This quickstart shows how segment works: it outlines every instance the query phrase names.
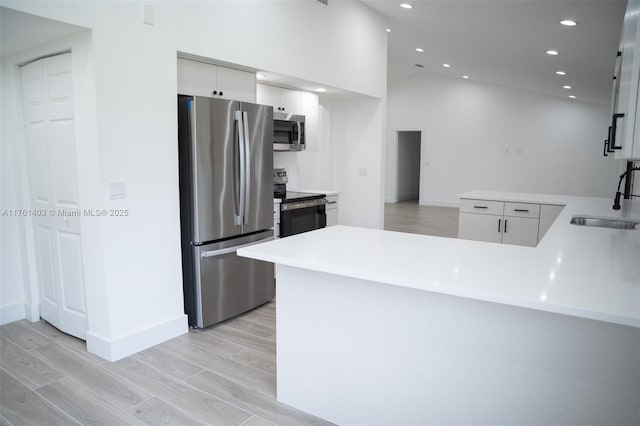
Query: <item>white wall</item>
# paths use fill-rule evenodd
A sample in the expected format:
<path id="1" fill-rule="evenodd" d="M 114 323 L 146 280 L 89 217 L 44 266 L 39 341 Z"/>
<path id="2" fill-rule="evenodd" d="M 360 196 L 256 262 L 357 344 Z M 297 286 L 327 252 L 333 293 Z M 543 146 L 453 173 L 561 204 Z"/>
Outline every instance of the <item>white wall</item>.
<path id="1" fill-rule="evenodd" d="M 25 317 L 25 291 L 24 286 L 26 270 L 26 258 L 24 240 L 24 217 L 11 216 L 12 210 L 23 207 L 18 188 L 21 184 L 17 180 L 14 150 L 15 146 L 7 142 L 16 138 L 11 133 L 11 127 L 5 124 L 4 116 L 13 121 L 22 121 L 22 108 L 15 108 L 16 104 L 21 105 L 14 91 L 10 90 L 8 78 L 3 78 L 1 82 L 1 108 L 3 115 L 2 125 L 0 130 L 2 143 L 0 147 L 0 208 L 2 212 L 0 218 L 0 324 L 11 322 Z M 3 63 L 0 73 L 4 76 L 12 71 Z"/>
<path id="2" fill-rule="evenodd" d="M 223 1 L 201 2 L 154 2 L 155 26 L 143 24 L 143 4 L 131 2 L 1 2 L 3 6 L 91 29 L 91 38 L 87 53 L 81 59 L 90 71 L 80 76 L 81 88 L 75 94 L 76 105 L 80 105 L 78 125 L 93 127 L 96 142 L 95 149 L 79 150 L 79 160 L 90 162 L 79 166 L 79 180 L 86 188 L 80 198 L 83 208 L 127 208 L 130 212 L 129 217 L 103 218 L 82 228 L 83 236 L 97 243 L 85 257 L 89 308 L 88 349 L 108 359 L 117 359 L 186 331 L 182 301 L 182 285 L 179 232 L 178 180 L 177 176 L 176 53 L 180 51 L 283 74 L 373 96 L 384 97 L 386 86 L 386 35 L 384 21 L 378 14 L 356 1 L 334 2 L 327 8 L 304 0 L 292 2 L 251 2 Z M 357 115 L 370 124 L 362 127 L 375 142 L 375 149 L 381 150 L 383 114 L 375 107 Z M 125 180 L 127 199 L 108 200 L 107 187 L 110 180 Z M 372 205 L 380 201 L 374 190 L 359 197 Z M 369 175 L 379 179 L 374 185 L 381 187 L 380 167 Z M 351 152 L 344 152 L 340 162 L 352 162 Z M 291 52 L 310 52 L 314 54 L 291 55 Z M 2 114 L 3 129 L 9 116 Z M 22 168 L 15 175 L 24 176 L 27 172 Z M 3 174 L 7 162 L 3 154 Z M 366 223 L 376 224 L 380 217 Z"/>
<path id="3" fill-rule="evenodd" d="M 398 144 L 397 149 L 397 164 L 396 168 L 397 176 L 397 201 L 419 198 L 420 164 L 421 132 L 417 131 L 401 131 L 397 133 Z"/>
<path id="4" fill-rule="evenodd" d="M 386 110 L 384 100 L 372 98 L 357 97 L 349 99 L 325 103 L 325 107 L 330 111 L 332 124 L 331 129 L 331 188 L 340 191 L 339 223 L 343 225 L 376 228 L 383 228 L 383 172 L 382 167 L 383 155 L 384 115 Z"/>
<path id="5" fill-rule="evenodd" d="M 96 190 L 99 181 L 98 150 L 96 135 L 94 74 L 90 31 L 84 31 L 73 36 L 43 45 L 2 59 L 2 85 L 3 89 L 2 126 L 2 151 L 9 153 L 2 157 L 2 172 L 8 174 L 6 181 L 3 175 L 3 205 L 8 202 L 9 207 L 29 209 L 30 203 L 27 170 L 27 159 L 24 135 L 19 65 L 34 58 L 57 52 L 72 51 L 72 64 L 74 100 L 76 150 L 79 176 L 78 189 L 83 208 L 94 208 L 100 204 L 99 194 Z M 24 317 L 35 321 L 39 319 L 39 296 L 31 222 L 28 217 L 13 221 L 13 236 L 3 233 L 2 244 L 12 248 L 1 252 L 2 263 L 10 266 L 3 268 L 0 283 L 2 294 L 23 294 Z M 88 307 L 92 314 L 89 318 L 89 327 L 93 332 L 108 335 L 110 328 L 108 309 L 108 295 L 104 283 L 101 221 L 91 218 L 82 217 L 81 222 L 82 243 Z"/>
<path id="6" fill-rule="evenodd" d="M 331 168 L 332 154 L 331 145 L 331 114 L 327 107 L 319 104 L 317 128 L 313 130 L 309 129 L 308 139 L 311 143 L 304 152 L 274 152 L 274 168 L 286 168 L 289 182 L 287 188 L 305 190 L 334 190 Z"/>
<path id="7" fill-rule="evenodd" d="M 395 198 L 396 129 L 423 129 L 423 164 L 420 203 L 439 205 L 458 205 L 456 194 L 473 189 L 484 189 L 610 197 L 615 191 L 616 177 L 619 173 L 620 163 L 602 157 L 602 147 L 609 121 L 609 107 L 583 103 L 561 98 L 539 95 L 528 92 L 424 73 L 389 87 L 387 107 L 386 187 L 391 200 Z"/>

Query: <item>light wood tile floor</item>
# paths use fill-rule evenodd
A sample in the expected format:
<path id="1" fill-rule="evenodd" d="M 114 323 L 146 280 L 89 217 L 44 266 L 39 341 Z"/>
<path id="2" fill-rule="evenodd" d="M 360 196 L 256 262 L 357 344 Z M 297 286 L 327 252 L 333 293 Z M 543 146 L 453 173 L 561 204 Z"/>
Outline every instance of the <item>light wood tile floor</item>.
<path id="1" fill-rule="evenodd" d="M 445 237 L 457 238 L 458 230 L 458 220 L 459 208 L 428 206 L 420 206 L 417 199 L 394 203 L 385 203 L 385 212 L 384 229 L 386 230 L 429 235 Z"/>
<path id="2" fill-rule="evenodd" d="M 275 302 L 269 302 L 261 307 L 216 326 L 197 330 L 114 363 L 107 362 L 87 352 L 84 342 L 62 333 L 44 321 L 34 323 L 24 320 L 0 326 L 0 425 L 56 425 L 60 424 L 125 425 L 204 425 L 320 425 L 328 423 L 276 401 L 275 352 Z"/>

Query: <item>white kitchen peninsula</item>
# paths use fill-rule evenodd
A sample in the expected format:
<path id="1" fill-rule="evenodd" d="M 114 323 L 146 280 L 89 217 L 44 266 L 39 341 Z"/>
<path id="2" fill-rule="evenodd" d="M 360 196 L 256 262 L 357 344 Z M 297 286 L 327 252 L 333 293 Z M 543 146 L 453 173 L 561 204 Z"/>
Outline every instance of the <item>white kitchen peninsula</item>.
<path id="1" fill-rule="evenodd" d="M 238 250 L 240 255 L 277 263 L 277 400 L 338 424 L 640 424 L 640 230 L 617 230 L 569 225 L 573 214 L 640 219 L 640 212 L 612 211 L 610 199 L 559 196 L 546 196 L 565 207 L 537 247 L 524 247 L 339 226 L 324 229 Z M 529 194 L 500 194 L 523 202 Z"/>

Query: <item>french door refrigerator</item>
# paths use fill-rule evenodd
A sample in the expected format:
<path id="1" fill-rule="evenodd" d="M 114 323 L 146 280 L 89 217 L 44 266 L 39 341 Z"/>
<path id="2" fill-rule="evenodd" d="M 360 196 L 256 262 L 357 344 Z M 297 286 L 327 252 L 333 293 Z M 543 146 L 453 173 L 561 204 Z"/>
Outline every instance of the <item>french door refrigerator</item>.
<path id="1" fill-rule="evenodd" d="M 184 302 L 191 327 L 207 327 L 263 304 L 275 296 L 274 264 L 240 257 L 235 254 L 238 248 L 273 239 L 273 191 L 272 180 L 273 158 L 273 107 L 197 96 L 178 95 L 178 119 L 180 208 Z"/>

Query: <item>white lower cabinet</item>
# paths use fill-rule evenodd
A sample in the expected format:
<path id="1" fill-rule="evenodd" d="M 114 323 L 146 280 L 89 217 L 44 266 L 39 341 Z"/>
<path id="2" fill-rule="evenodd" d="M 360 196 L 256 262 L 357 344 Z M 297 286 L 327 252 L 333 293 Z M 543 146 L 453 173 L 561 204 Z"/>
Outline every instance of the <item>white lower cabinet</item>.
<path id="1" fill-rule="evenodd" d="M 538 218 L 529 218 L 504 216 L 502 227 L 502 243 L 506 244 L 528 246 L 536 246 L 538 242 Z"/>
<path id="2" fill-rule="evenodd" d="M 502 241 L 501 222 L 502 216 L 484 214 L 470 213 L 461 211 L 459 215 L 459 223 L 458 238 L 465 239 L 501 243 Z"/>
<path id="3" fill-rule="evenodd" d="M 540 210 L 540 204 L 518 203 L 495 201 L 462 199 L 460 208 L 458 238 L 507 244 L 527 246 L 536 246 L 538 242 L 538 234 Z"/>
<path id="4" fill-rule="evenodd" d="M 339 211 L 338 207 L 339 195 L 329 195 L 325 198 L 327 199 L 326 212 L 326 227 L 337 225 L 339 221 Z"/>

